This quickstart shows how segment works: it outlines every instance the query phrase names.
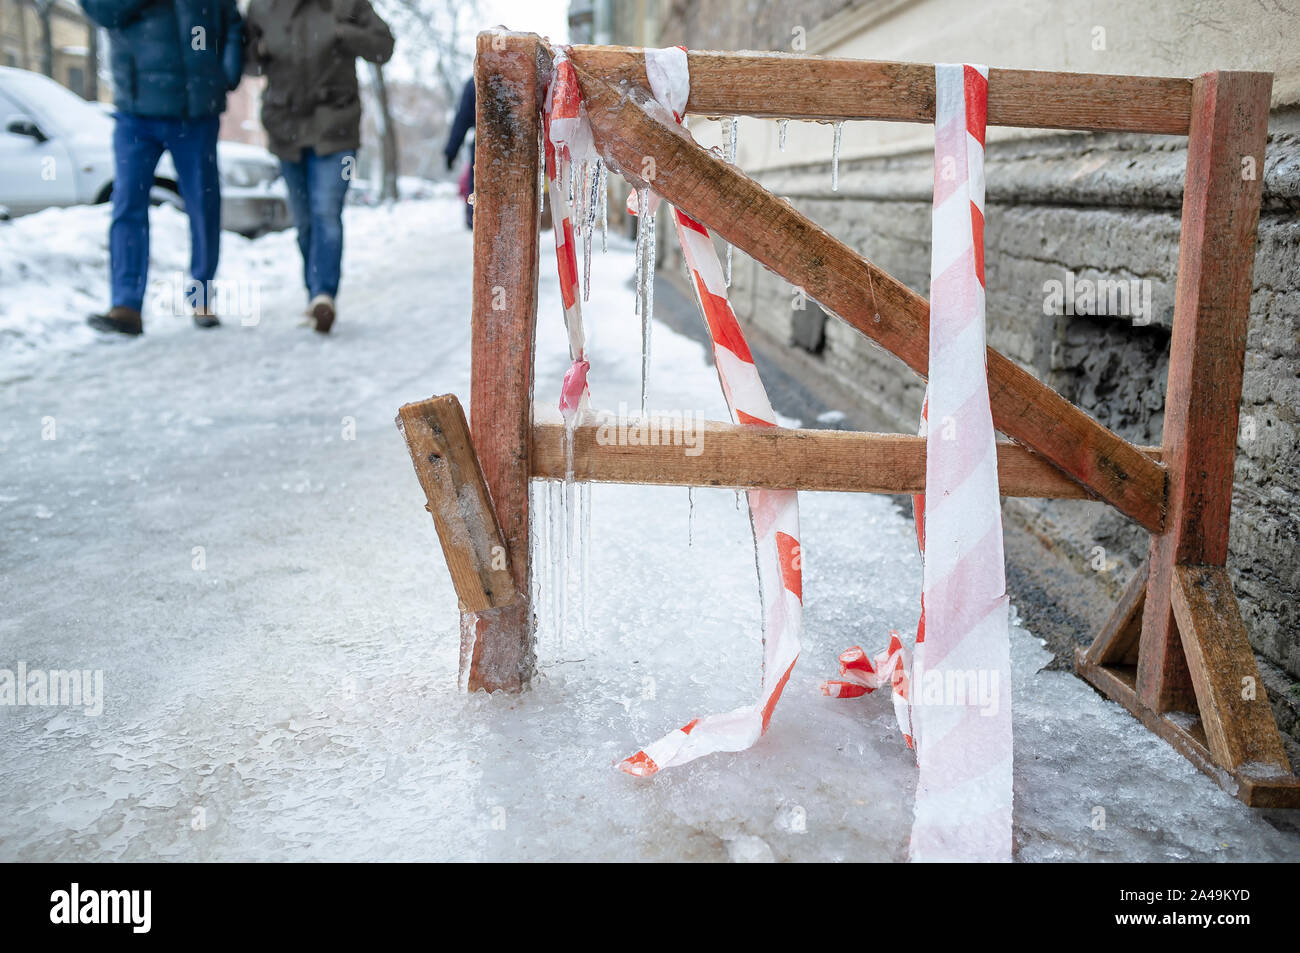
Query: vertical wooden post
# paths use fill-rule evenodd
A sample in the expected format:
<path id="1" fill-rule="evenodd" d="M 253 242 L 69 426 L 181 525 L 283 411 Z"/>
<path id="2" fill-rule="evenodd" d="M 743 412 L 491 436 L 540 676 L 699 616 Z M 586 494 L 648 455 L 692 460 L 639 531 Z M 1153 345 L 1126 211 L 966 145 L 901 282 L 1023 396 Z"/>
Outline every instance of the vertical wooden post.
<path id="1" fill-rule="evenodd" d="M 484 32 L 478 36 L 476 66 L 476 137 L 471 398 L 472 436 L 508 549 L 518 597 L 510 605 L 462 616 L 462 659 L 469 639 L 473 640 L 468 689 L 519 691 L 526 687 L 534 672 L 534 621 L 531 591 L 529 487 L 533 376 L 539 243 L 539 109 L 545 86 L 538 77 L 543 48 L 535 35 Z"/>
<path id="2" fill-rule="evenodd" d="M 1194 81 L 1162 454 L 1168 474 L 1166 532 L 1151 539 L 1149 580 L 1140 644 L 1136 691 L 1141 702 L 1155 712 L 1196 709 L 1193 687 L 1170 600 L 1176 565 L 1195 564 L 1221 567 L 1226 564 L 1237 433 L 1272 75 L 1254 72 L 1210 72 Z"/>

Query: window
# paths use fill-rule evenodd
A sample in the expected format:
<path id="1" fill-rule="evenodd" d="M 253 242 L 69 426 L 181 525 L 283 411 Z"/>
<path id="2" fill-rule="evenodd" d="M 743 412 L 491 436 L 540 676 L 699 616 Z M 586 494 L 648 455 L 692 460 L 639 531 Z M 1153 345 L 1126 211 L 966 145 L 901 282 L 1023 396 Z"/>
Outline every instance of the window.
<path id="1" fill-rule="evenodd" d="M 68 67 L 66 75 L 66 87 L 84 98 L 86 94 L 85 83 L 85 70 L 81 67 Z"/>

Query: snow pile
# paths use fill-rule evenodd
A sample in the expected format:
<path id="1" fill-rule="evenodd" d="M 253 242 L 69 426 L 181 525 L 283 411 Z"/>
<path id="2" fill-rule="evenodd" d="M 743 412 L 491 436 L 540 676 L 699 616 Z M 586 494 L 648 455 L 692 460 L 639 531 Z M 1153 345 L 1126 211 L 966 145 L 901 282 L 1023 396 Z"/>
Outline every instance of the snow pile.
<path id="1" fill-rule="evenodd" d="M 87 315 L 109 308 L 108 236 L 111 208 L 105 205 L 50 209 L 0 223 L 0 374 L 30 371 L 32 364 L 55 352 L 73 350 L 102 339 L 84 323 Z M 302 266 L 293 229 L 251 240 L 223 230 L 217 281 L 234 290 L 236 306 L 225 317 L 229 324 L 260 320 L 261 301 L 279 294 L 302 294 Z M 190 245 L 188 217 L 168 204 L 150 210 L 150 264 L 143 313 L 147 335 L 189 332 L 190 323 L 183 296 L 189 275 Z M 433 202 L 407 201 L 396 216 L 391 208 L 365 209 L 345 208 L 345 236 L 349 247 L 349 263 L 364 270 L 375 265 L 363 249 L 400 241 L 435 203 L 439 208 L 456 201 L 442 191 Z M 352 249 L 362 246 L 359 257 Z"/>

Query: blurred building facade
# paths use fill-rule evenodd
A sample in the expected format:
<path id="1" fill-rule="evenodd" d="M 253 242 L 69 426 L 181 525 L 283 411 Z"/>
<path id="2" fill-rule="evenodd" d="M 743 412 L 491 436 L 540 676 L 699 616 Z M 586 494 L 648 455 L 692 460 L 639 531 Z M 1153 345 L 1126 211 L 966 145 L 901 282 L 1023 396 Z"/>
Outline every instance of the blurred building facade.
<path id="1" fill-rule="evenodd" d="M 88 99 L 102 98 L 103 85 L 95 65 L 100 36 L 73 0 L 0 0 L 0 66 L 10 66 L 45 73 L 69 89 Z"/>
<path id="2" fill-rule="evenodd" d="M 1186 76 L 1213 69 L 1268 70 L 1275 75 L 1241 417 L 1229 566 L 1282 728 L 1300 739 L 1295 707 L 1300 698 L 1300 357 L 1300 4 L 1287 0 L 1201 2 L 1096 0 L 1067 4 L 1029 4 L 1010 0 L 620 0 L 571 3 L 572 41 L 708 49 L 746 49 L 912 62 L 977 62 L 1002 67 Z M 1092 134 L 997 128 L 988 131 L 986 254 L 989 343 L 1101 421 L 1139 445 L 1161 442 L 1186 148 L 1183 137 Z M 831 189 L 832 126 L 791 121 L 781 150 L 774 120 L 741 119 L 737 162 L 747 173 L 919 293 L 928 294 L 933 130 L 921 125 L 850 121 L 842 127 L 838 192 Z M 1147 536 L 1108 508 L 1068 501 L 1006 500 L 1010 589 L 1030 625 L 1064 659 L 1072 639 L 1091 639 L 1147 550 Z M 801 379 L 824 381 L 856 426 L 914 432 L 919 416 L 924 384 L 897 360 L 821 310 L 798 311 L 791 285 L 736 252 L 731 301 L 757 342 L 800 370 Z M 1046 286 L 1070 273 L 1077 278 L 1139 280 L 1149 289 L 1149 320 L 1101 314 L 1047 314 Z M 720 142 L 720 124 L 693 117 L 691 132 L 707 146 Z M 682 272 L 677 261 L 664 261 L 660 275 L 673 280 Z"/>

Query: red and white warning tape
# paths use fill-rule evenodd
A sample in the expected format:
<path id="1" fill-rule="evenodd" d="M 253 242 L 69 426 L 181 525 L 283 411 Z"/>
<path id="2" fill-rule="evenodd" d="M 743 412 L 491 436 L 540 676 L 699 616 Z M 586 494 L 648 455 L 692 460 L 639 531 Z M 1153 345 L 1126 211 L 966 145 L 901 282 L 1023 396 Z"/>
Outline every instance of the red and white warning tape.
<path id="1" fill-rule="evenodd" d="M 913 860 L 1005 861 L 1011 859 L 1012 751 L 1008 614 L 995 441 L 986 374 L 983 221 L 987 69 L 978 65 L 936 65 L 936 131 L 928 390 L 921 429 L 927 438 L 926 493 L 913 498 L 924 565 L 921 615 L 910 671 L 893 635 L 885 660 L 895 659 L 910 692 L 909 719 L 899 710 L 899 722 L 916 747 L 919 773 L 910 855 Z M 884 683 L 879 661 L 874 675 L 845 680 L 872 688 Z M 841 656 L 842 671 L 864 654 L 856 648 Z M 827 693 L 845 697 L 851 693 L 830 688 Z"/>
<path id="2" fill-rule="evenodd" d="M 919 776 L 911 849 L 912 860 L 1009 860 L 1011 852 L 1011 726 L 1008 618 L 994 434 L 986 380 L 983 265 L 984 141 L 988 70 L 976 66 L 940 65 L 936 67 L 936 134 L 929 388 L 920 432 L 927 437 L 926 492 L 913 498 L 924 563 L 921 615 L 913 651 L 893 632 L 887 650 L 872 658 L 857 647 L 840 656 L 841 677 L 822 686 L 833 697 L 856 697 L 888 684 L 904 739 L 917 753 Z M 764 662 L 761 694 L 756 703 L 731 712 L 696 718 L 617 765 L 629 773 L 645 776 L 714 752 L 746 749 L 763 735 L 800 652 L 802 589 L 797 495 L 791 491 L 755 490 L 748 494 L 764 607 Z M 674 224 L 714 349 L 718 376 L 734 421 L 750 426 L 775 426 L 775 416 L 726 292 L 722 268 L 706 227 L 674 208 Z M 576 288 L 576 262 L 567 199 L 554 174 L 555 158 L 547 151 L 561 275 L 574 365 L 585 364 Z M 560 56 L 548 99 L 548 151 L 552 142 L 587 149 L 591 142 L 572 65 Z M 675 48 L 646 51 L 647 74 L 656 100 L 645 108 L 665 121 L 681 122 L 690 90 L 686 52 Z"/>
<path id="3" fill-rule="evenodd" d="M 581 161 L 594 154 L 577 76 L 568 57 L 560 53 L 555 60 L 553 78 L 548 88 L 543 116 L 545 171 L 547 190 L 551 203 L 559 277 L 572 364 L 564 377 L 559 406 L 567 422 L 577 412 L 586 410 L 589 400 L 587 381 L 589 366 L 585 352 L 585 341 L 579 292 L 578 265 L 574 223 L 565 182 L 575 171 L 575 159 Z"/>
<path id="4" fill-rule="evenodd" d="M 763 614 L 763 665 L 761 690 L 757 702 L 732 711 L 698 718 L 650 744 L 618 765 L 623 770 L 641 777 L 715 752 L 745 750 L 767 731 L 773 713 L 799 655 L 802 618 L 802 583 L 797 494 L 792 491 L 750 490 L 747 495 L 756 549 Z M 734 421 L 745 425 L 775 427 L 775 415 L 740 326 L 728 300 L 722 268 L 706 227 L 674 207 L 674 225 L 712 343 L 719 380 Z M 688 57 L 682 47 L 659 50 L 646 50 L 647 74 L 655 101 L 664 111 L 663 119 L 681 123 L 689 93 Z"/>
<path id="5" fill-rule="evenodd" d="M 644 777 L 714 752 L 744 750 L 765 732 L 799 653 L 802 606 L 797 494 L 790 491 L 755 490 L 747 493 L 756 547 L 763 606 L 764 665 L 760 696 L 754 704 L 729 712 L 696 718 L 617 764 L 619 769 Z M 775 416 L 740 327 L 728 301 L 722 269 L 706 228 L 674 208 L 674 223 L 712 342 L 720 382 L 734 421 L 748 425 L 775 426 Z M 566 378 L 565 395 L 570 393 L 570 376 L 585 375 L 586 364 L 576 290 L 576 252 L 568 203 L 556 169 L 591 141 L 573 66 L 564 55 L 558 56 L 547 100 L 547 169 L 556 235 L 557 255 L 574 367 Z M 666 121 L 681 122 L 690 88 L 686 54 L 683 48 L 646 51 L 648 75 L 656 101 L 647 107 Z M 651 206 L 642 210 L 629 201 L 629 212 L 651 215 L 661 200 L 651 194 Z"/>

